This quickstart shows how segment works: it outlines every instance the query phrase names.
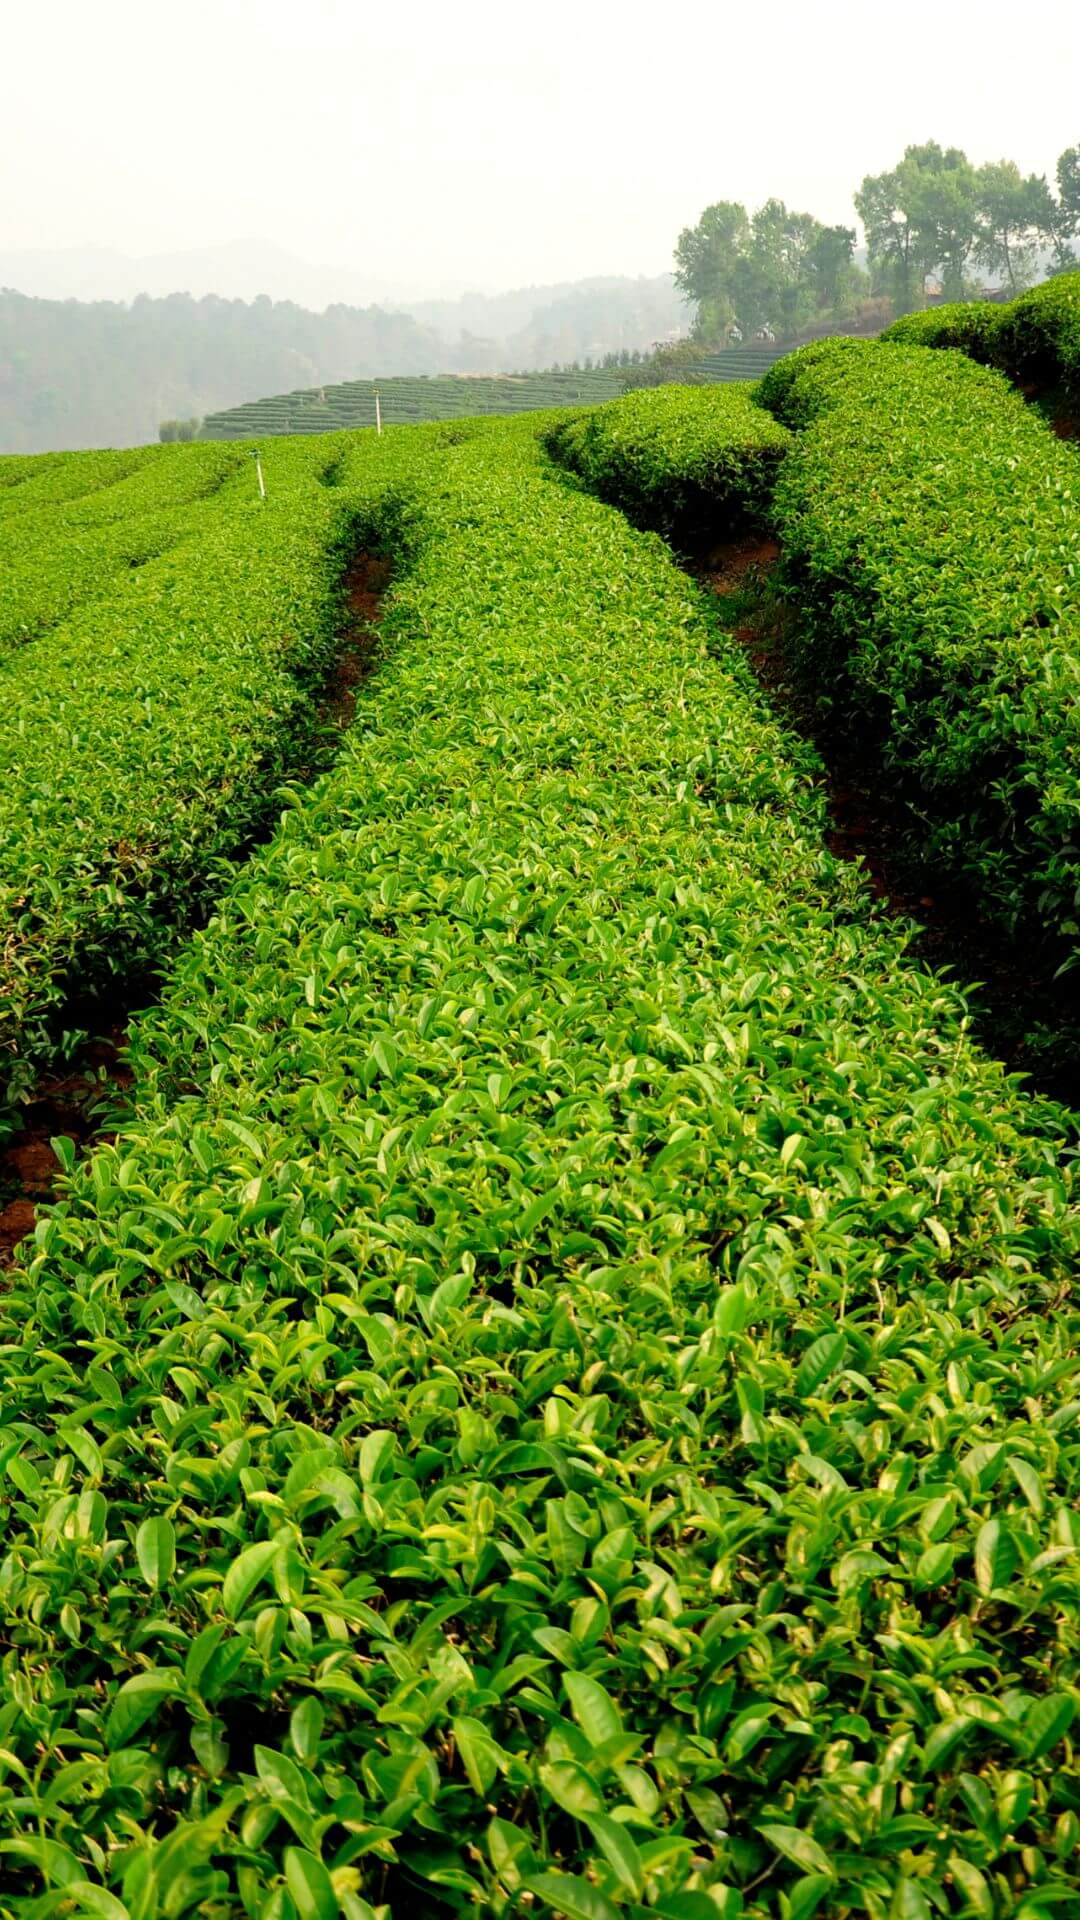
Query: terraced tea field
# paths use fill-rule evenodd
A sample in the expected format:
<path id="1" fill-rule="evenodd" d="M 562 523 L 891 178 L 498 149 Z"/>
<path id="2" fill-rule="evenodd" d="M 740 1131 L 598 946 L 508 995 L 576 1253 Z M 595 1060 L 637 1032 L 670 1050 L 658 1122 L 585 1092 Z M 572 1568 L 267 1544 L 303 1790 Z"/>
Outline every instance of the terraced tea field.
<path id="1" fill-rule="evenodd" d="M 841 726 L 864 734 L 913 841 L 987 917 L 1068 958 L 1075 944 L 1070 675 L 1077 659 L 1075 457 L 995 371 L 917 346 L 826 344 L 781 362 L 762 385 L 652 390 L 595 408 L 281 439 L 265 450 L 266 502 L 240 448 L 0 461 L 0 540 L 15 539 L 0 829 L 0 1027 L 9 1132 L 36 1083 L 78 1050 L 72 1029 L 130 1008 L 129 1082 L 20 1245 L 0 1289 L 0 1917 L 431 1920 L 448 1913 L 600 1920 L 1066 1915 L 1077 1894 L 1080 1791 L 1074 1753 L 1080 1577 L 1076 1123 L 975 1044 L 961 984 L 924 965 L 859 868 L 830 853 L 819 753 L 770 708 L 731 621 L 663 542 L 771 529 L 814 684 Z M 343 734 L 325 727 L 359 554 L 390 570 L 375 661 Z"/>
<path id="2" fill-rule="evenodd" d="M 357 380 L 245 403 L 207 416 L 200 431 L 202 439 L 223 440 L 376 426 L 376 390 L 383 423 L 403 424 L 534 412 L 561 406 L 603 402 L 621 395 L 634 378 L 633 369 L 595 369 L 559 372 L 548 371 L 500 376 L 396 376 L 379 381 Z M 763 346 L 738 348 L 702 357 L 699 363 L 680 370 L 685 380 L 707 384 L 757 378 L 779 357 L 781 349 Z"/>

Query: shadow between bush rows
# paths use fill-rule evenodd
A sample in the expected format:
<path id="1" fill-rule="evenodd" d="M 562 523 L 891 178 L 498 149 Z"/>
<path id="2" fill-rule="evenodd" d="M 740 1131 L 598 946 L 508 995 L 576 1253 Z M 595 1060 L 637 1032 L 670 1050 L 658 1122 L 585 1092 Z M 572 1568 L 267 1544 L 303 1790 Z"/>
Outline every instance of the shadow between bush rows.
<path id="1" fill-rule="evenodd" d="M 963 992 L 970 1009 L 972 1031 L 979 1044 L 1025 1080 L 1031 1090 L 1080 1110 L 1080 1018 L 1073 974 L 1059 975 L 1063 954 L 1028 938 L 1013 941 L 984 919 L 947 874 L 929 868 L 917 845 L 918 795 L 884 785 L 882 763 L 872 739 L 856 740 L 826 722 L 800 668 L 797 618 L 780 588 L 780 549 L 775 539 L 759 530 L 746 530 L 718 542 L 699 537 L 685 542 L 679 557 L 688 572 L 720 599 L 723 629 L 740 643 L 771 706 L 790 728 L 812 741 L 820 756 L 829 823 L 828 845 L 839 858 L 861 861 L 874 895 L 886 911 L 913 924 L 910 952 L 937 971 L 948 974 Z"/>

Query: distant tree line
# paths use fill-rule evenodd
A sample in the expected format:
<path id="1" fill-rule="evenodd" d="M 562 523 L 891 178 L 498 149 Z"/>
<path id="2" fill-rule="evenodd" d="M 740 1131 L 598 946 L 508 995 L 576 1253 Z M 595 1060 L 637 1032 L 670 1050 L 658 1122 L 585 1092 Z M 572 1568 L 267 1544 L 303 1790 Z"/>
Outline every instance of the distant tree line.
<path id="1" fill-rule="evenodd" d="M 675 251 L 675 282 L 695 307 L 694 336 L 700 344 L 766 337 L 788 340 L 818 328 L 825 317 L 842 323 L 870 299 L 888 299 L 892 313 L 905 312 L 923 304 L 931 277 L 939 278 L 942 297 L 959 300 L 981 291 L 977 269 L 1014 294 L 1031 283 L 1044 263 L 1053 272 L 1075 265 L 1073 243 L 1080 231 L 1080 146 L 1067 149 L 1057 161 L 1056 192 L 1043 175 L 1022 175 L 1015 162 L 1004 160 L 974 167 L 960 149 L 929 142 L 908 147 L 897 167 L 864 178 L 853 200 L 866 234 L 867 267 L 855 262 L 856 229 L 824 223 L 773 198 L 751 215 L 741 203 L 721 200 L 707 208 L 696 225 L 682 230 Z"/>
<path id="2" fill-rule="evenodd" d="M 0 288 L 0 452 L 29 452 L 183 437 L 206 414 L 241 402 L 353 379 L 415 374 L 498 372 L 516 366 L 531 370 L 642 350 L 689 321 L 689 312 L 670 275 L 570 286 L 547 298 L 544 288 L 480 305 L 495 325 L 513 324 L 514 332 L 488 339 L 461 328 L 451 338 L 407 313 L 334 304 L 319 314 L 287 301 L 141 296 L 130 303 L 38 299 Z"/>
<path id="3" fill-rule="evenodd" d="M 159 441 L 163 443 L 191 442 L 197 439 L 202 421 L 197 417 L 186 419 L 172 419 L 164 421 L 159 426 L 158 435 Z"/>

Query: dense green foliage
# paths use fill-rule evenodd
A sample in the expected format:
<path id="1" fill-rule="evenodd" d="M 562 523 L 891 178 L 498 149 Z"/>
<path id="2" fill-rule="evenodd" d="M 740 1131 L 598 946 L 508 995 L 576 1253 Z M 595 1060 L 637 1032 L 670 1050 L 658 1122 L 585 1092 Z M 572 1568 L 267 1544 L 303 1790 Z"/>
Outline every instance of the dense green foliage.
<path id="1" fill-rule="evenodd" d="M 676 282 L 696 307 L 695 334 L 710 341 L 728 340 L 734 330 L 747 341 L 765 329 L 786 339 L 823 314 L 842 314 L 867 290 L 866 275 L 853 265 L 855 230 L 840 226 L 825 226 L 810 214 L 796 212 L 774 198 L 750 215 L 742 204 L 723 200 L 707 207 L 694 227 L 682 230 L 675 250 Z"/>
<path id="2" fill-rule="evenodd" d="M 977 302 L 951 305 L 908 316 L 890 326 L 881 337 L 889 343 L 960 348 L 976 359 L 995 366 L 1035 391 L 1057 391 L 1067 404 L 1080 405 L 1080 272 L 1060 274 L 1009 303 Z"/>
<path id="3" fill-rule="evenodd" d="M 1074 1888 L 1080 1800 L 1070 1741 L 1077 1675 L 1076 1212 L 1056 1124 L 969 1047 L 958 996 L 904 959 L 901 936 L 826 852 L 808 754 L 778 733 L 710 609 L 658 544 L 538 466 L 530 422 L 360 437 L 340 453 L 334 493 L 358 538 L 385 544 L 400 566 L 383 669 L 332 772 L 290 804 L 274 841 L 239 870 L 135 1038 L 131 1118 L 77 1173 L 0 1294 L 0 1601 L 5 1627 L 0 1735 L 2 1919 L 417 1920 L 453 1912 L 611 1920 L 927 1919 L 935 1911 L 1041 1920 Z"/>
<path id="4" fill-rule="evenodd" d="M 970 269 L 980 266 L 1014 294 L 1037 277 L 1040 247 L 1051 246 L 1059 271 L 1075 262 L 1071 244 L 1080 227 L 1073 183 L 1077 150 L 1067 150 L 1058 160 L 1056 197 L 1044 176 L 1022 175 L 1015 162 L 998 159 L 976 168 L 962 151 L 932 141 L 906 147 L 902 160 L 893 168 L 864 179 L 854 201 L 864 226 L 874 289 L 890 293 L 902 314 L 921 304 L 928 275 L 940 273 L 946 298 L 955 303 L 971 290 Z"/>
<path id="5" fill-rule="evenodd" d="M 1002 309 L 995 345 L 997 361 L 1017 377 L 1041 387 L 1060 387 L 1069 401 L 1080 407 L 1080 272 L 1061 275 L 1036 288 Z"/>
<path id="6" fill-rule="evenodd" d="M 48 502 L 49 475 L 29 476 L 0 490 L 0 544 L 4 558 L 0 579 L 0 653 L 44 631 L 78 603 L 87 603 L 128 572 L 196 535 L 201 524 L 227 511 L 232 495 L 220 493 L 228 480 L 247 481 L 244 458 L 232 449 L 200 447 L 192 458 L 163 455 L 139 463 L 133 472 L 115 478 L 115 454 L 81 461 L 87 492 L 67 502 Z"/>
<path id="7" fill-rule="evenodd" d="M 789 428 L 798 430 L 806 426 L 821 411 L 823 394 L 843 390 L 848 367 L 856 367 L 875 353 L 874 343 L 838 336 L 806 344 L 774 363 L 757 384 L 756 401 Z"/>
<path id="8" fill-rule="evenodd" d="M 986 364 L 994 363 L 996 337 L 1003 309 L 1000 304 L 989 301 L 974 300 L 966 302 L 949 302 L 905 315 L 886 328 L 880 337 L 886 341 L 906 345 L 955 348 Z"/>
<path id="9" fill-rule="evenodd" d="M 961 356 L 896 345 L 838 345 L 770 372 L 761 389 L 789 425 L 805 427 L 781 471 L 774 505 L 789 587 L 800 609 L 800 649 L 806 674 L 833 719 L 879 749 L 882 772 L 897 779 L 912 800 L 928 856 L 967 885 L 985 913 L 1028 942 L 1044 935 L 1075 952 L 1080 915 L 1080 861 L 1075 830 L 1080 790 L 1075 754 L 1076 681 L 1080 666 L 1080 581 L 1076 459 L 1002 378 Z"/>
<path id="10" fill-rule="evenodd" d="M 591 409 L 559 422 L 547 437 L 547 448 L 560 463 L 574 470 L 598 497 L 621 508 L 636 524 L 660 530 L 676 539 L 691 538 L 719 522 L 731 526 L 763 519 L 768 509 L 776 472 L 790 441 L 789 433 L 753 402 L 753 389 L 742 384 L 707 387 L 674 387 L 631 394 L 607 406 Z"/>
<path id="11" fill-rule="evenodd" d="M 332 440 L 276 450 L 270 468 L 270 499 L 259 502 L 251 462 L 231 448 L 157 448 L 125 477 L 105 458 L 96 490 L 48 510 L 39 495 L 62 482 L 63 464 L 0 493 L 0 502 L 27 494 L 26 510 L 0 522 L 4 544 L 21 563 L 0 592 L 3 639 L 38 637 L 0 652 L 0 696 L 10 723 L 0 736 L 0 1088 L 22 1086 L 62 1028 L 72 989 L 89 996 L 154 964 L 214 883 L 214 866 L 263 818 L 274 783 L 311 743 L 311 688 L 328 663 L 339 621 L 340 544 L 347 536 L 346 506 L 319 476 L 331 477 L 340 449 Z M 94 485 L 94 463 L 78 455 L 79 474 Z M 141 521 L 140 499 L 153 509 Z"/>

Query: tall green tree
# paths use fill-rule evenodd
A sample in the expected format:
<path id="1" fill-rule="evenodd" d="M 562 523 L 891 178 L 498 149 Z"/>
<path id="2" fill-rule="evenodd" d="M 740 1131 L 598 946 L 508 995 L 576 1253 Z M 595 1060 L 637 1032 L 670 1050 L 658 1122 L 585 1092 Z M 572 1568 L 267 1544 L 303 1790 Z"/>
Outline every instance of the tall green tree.
<path id="1" fill-rule="evenodd" d="M 1003 160 L 980 167 L 976 176 L 979 224 L 975 250 L 977 259 L 991 272 L 999 274 L 1010 292 L 1016 293 L 1032 283 L 1036 272 L 1039 239 L 1054 239 L 1055 204 L 1044 176 L 1022 175 L 1014 162 Z"/>
<path id="2" fill-rule="evenodd" d="M 899 165 L 880 174 L 865 177 L 854 199 L 866 233 L 869 256 L 876 284 L 889 293 L 901 313 L 923 304 L 926 275 L 940 268 L 950 297 L 961 297 L 964 271 L 979 226 L 975 172 L 960 148 L 943 149 L 937 141 L 907 146 Z"/>
<path id="3" fill-rule="evenodd" d="M 695 333 L 699 339 L 722 340 L 736 327 L 744 338 L 766 329 L 788 338 L 814 315 L 849 292 L 854 284 L 852 257 L 855 235 L 852 229 L 824 227 L 813 215 L 789 209 L 784 202 L 772 198 L 750 217 L 741 203 L 719 202 L 706 209 L 696 227 L 683 230 L 676 249 L 676 284 L 697 306 Z"/>
<path id="4" fill-rule="evenodd" d="M 735 319 L 734 291 L 738 262 L 747 256 L 751 234 L 750 221 L 744 205 L 724 200 L 707 207 L 695 227 L 682 230 L 675 251 L 675 283 L 697 309 L 696 331 L 707 337 L 723 337 Z"/>
<path id="5" fill-rule="evenodd" d="M 945 298 L 952 301 L 965 297 L 965 274 L 978 230 L 978 198 L 976 172 L 960 149 L 943 150 L 934 142 L 913 150 L 915 157 L 912 168 L 910 199 L 916 231 L 917 255 L 926 272 L 940 272 Z"/>
<path id="6" fill-rule="evenodd" d="M 1056 272 L 1075 268 L 1077 262 L 1073 242 L 1080 232 L 1080 145 L 1064 150 L 1058 160 L 1056 170 L 1058 193 L 1054 208 L 1051 234 Z"/>
<path id="7" fill-rule="evenodd" d="M 839 309 L 853 288 L 853 259 L 856 236 L 855 228 L 834 225 L 819 227 L 808 253 L 807 262 L 809 277 L 815 293 L 815 305 L 820 310 Z"/>

